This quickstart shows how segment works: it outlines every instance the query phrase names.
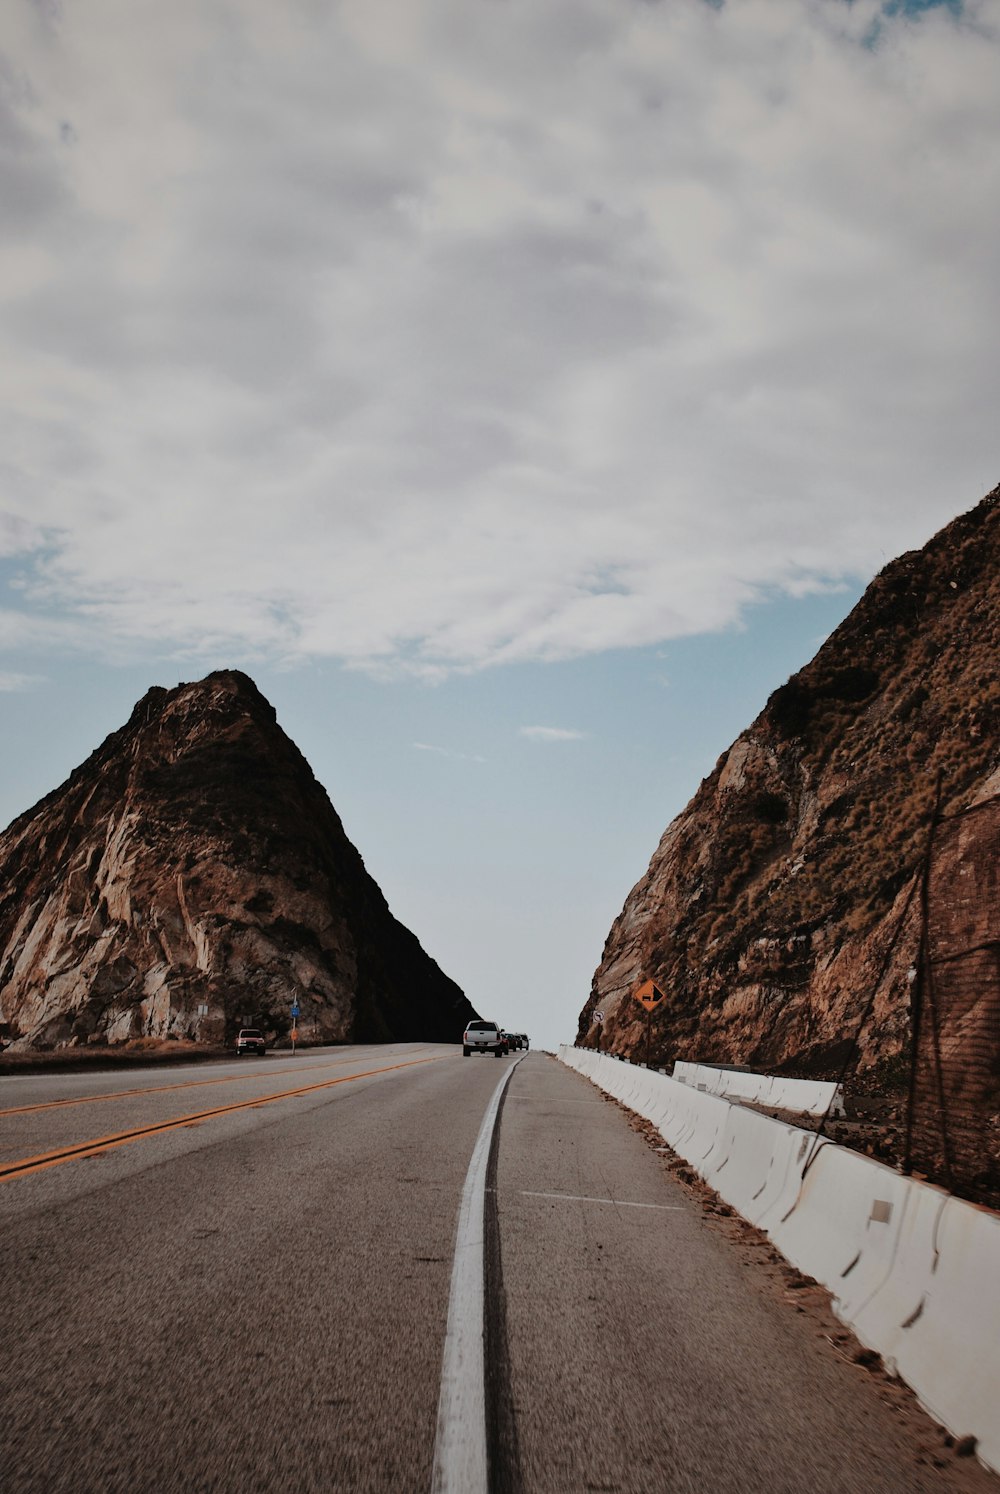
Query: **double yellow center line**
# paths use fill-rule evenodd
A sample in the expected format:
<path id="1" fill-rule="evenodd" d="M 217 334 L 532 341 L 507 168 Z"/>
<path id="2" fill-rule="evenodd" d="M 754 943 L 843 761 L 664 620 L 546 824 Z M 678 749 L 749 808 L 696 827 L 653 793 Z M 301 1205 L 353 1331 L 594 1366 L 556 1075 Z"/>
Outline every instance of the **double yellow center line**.
<path id="1" fill-rule="evenodd" d="M 395 1071 L 440 1061 L 453 1055 L 438 1054 L 428 1057 L 415 1059 L 243 1101 L 188 1114 L 169 1120 L 77 1143 L 35 1156 L 0 1165 L 0 1183 L 11 1181 L 71 1161 L 85 1159 L 134 1141 L 244 1110 L 258 1108 L 268 1104 Z"/>
<path id="2" fill-rule="evenodd" d="M 0 1118 L 83 1105 L 169 1092 L 196 1087 L 216 1086 L 267 1077 L 275 1078 L 291 1072 L 300 1073 L 326 1069 L 360 1061 L 356 1056 L 298 1065 L 294 1069 L 282 1068 L 271 1074 L 265 1069 L 246 1070 L 238 1074 L 132 1089 L 69 1097 L 39 1102 L 28 1105 L 0 1109 Z"/>

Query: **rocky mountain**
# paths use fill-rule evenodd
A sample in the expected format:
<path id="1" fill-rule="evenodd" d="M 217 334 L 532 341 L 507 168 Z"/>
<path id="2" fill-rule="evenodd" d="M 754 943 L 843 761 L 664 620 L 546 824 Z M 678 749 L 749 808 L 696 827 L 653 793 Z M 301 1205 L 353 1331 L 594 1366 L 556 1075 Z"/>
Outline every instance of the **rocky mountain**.
<path id="1" fill-rule="evenodd" d="M 302 755 L 277 724 L 274 710 L 246 675 L 224 670 L 193 684 L 148 690 L 123 728 L 111 735 L 63 785 L 14 822 L 0 839 L 0 1017 L 23 1046 L 55 1046 L 174 1035 L 220 1041 L 246 1021 L 284 1034 L 296 999 L 304 1034 L 329 1041 L 456 1040 L 473 1008 L 407 929 L 396 921 Z"/>
<path id="2" fill-rule="evenodd" d="M 578 1043 L 597 1043 L 596 1010 L 604 1012 L 602 1048 L 644 1057 L 646 1016 L 630 994 L 642 980 L 653 978 L 667 997 L 653 1019 L 652 1052 L 661 1060 L 698 1059 L 804 1074 L 834 1074 L 858 1037 L 860 1070 L 891 1072 L 908 1040 L 909 978 L 917 952 L 919 899 L 907 901 L 927 845 L 938 777 L 945 816 L 1000 794 L 1000 487 L 928 543 L 888 565 L 811 662 L 772 695 L 758 718 L 721 757 L 688 806 L 666 830 L 650 864 L 610 931 L 579 1026 Z M 995 887 L 995 846 L 986 830 L 996 817 L 974 815 L 961 839 L 961 874 Z M 875 1008 L 860 1035 L 859 1025 L 875 989 Z"/>

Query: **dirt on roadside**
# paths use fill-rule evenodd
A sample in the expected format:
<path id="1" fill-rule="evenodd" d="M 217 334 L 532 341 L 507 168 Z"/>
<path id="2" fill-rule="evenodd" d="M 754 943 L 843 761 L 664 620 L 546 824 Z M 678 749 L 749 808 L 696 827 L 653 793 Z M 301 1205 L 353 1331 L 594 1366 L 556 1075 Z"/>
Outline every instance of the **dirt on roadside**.
<path id="1" fill-rule="evenodd" d="M 94 1071 L 144 1066 L 216 1062 L 233 1056 L 232 1051 L 220 1046 L 181 1040 L 141 1039 L 113 1046 L 93 1045 L 44 1051 L 5 1051 L 0 1054 L 0 1076 L 37 1073 Z"/>

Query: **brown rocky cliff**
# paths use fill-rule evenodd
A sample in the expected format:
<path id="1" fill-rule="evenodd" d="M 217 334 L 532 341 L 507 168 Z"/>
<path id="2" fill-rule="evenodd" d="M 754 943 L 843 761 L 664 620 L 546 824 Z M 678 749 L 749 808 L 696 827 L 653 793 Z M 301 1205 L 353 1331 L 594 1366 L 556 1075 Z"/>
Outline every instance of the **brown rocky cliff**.
<path id="1" fill-rule="evenodd" d="M 653 978 L 668 997 L 653 1021 L 653 1054 L 661 1060 L 701 1059 L 809 1074 L 835 1073 L 859 1027 L 924 851 L 939 774 L 945 815 L 1000 791 L 1000 498 L 999 488 L 926 545 L 888 565 L 812 661 L 772 695 L 761 715 L 720 760 L 681 815 L 671 824 L 610 932 L 579 1027 L 578 1043 L 596 1044 L 595 1009 L 605 1013 L 602 1047 L 643 1057 L 646 1018 L 630 994 L 643 979 Z M 916 905 L 888 964 L 873 1014 L 860 1038 L 862 1068 L 890 1064 L 907 1043 L 909 970 L 916 954 Z M 977 847 L 972 820 L 964 851 L 968 866 L 993 853 L 989 843 Z"/>
<path id="2" fill-rule="evenodd" d="M 473 1008 L 406 929 L 395 920 L 307 763 L 276 722 L 275 712 L 247 676 L 226 670 L 169 691 L 154 687 L 136 706 L 130 719 L 57 789 L 0 836 L 0 1016 L 25 1043 L 46 1046 L 170 1034 L 222 1039 L 245 1019 L 284 1032 L 293 1000 L 301 1006 L 300 1026 L 326 1040 L 457 1039 Z"/>

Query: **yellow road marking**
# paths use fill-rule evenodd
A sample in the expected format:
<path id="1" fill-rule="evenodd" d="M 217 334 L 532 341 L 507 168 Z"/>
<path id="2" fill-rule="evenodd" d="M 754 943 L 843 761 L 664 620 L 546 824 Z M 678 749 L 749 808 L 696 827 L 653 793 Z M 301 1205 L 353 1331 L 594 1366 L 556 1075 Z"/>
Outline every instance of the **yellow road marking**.
<path id="1" fill-rule="evenodd" d="M 249 1100 L 186 1115 L 170 1120 L 94 1139 L 35 1156 L 0 1165 L 0 1184 L 67 1162 L 97 1155 L 102 1151 L 150 1136 L 198 1123 L 207 1119 L 265 1105 L 282 1099 L 308 1094 L 323 1089 L 406 1068 L 444 1060 L 453 1055 L 445 1054 L 412 1060 L 281 1092 L 270 1096 Z"/>
<path id="2" fill-rule="evenodd" d="M 0 1118 L 116 1099 L 164 1093 L 189 1088 L 240 1082 L 253 1077 L 277 1078 L 289 1073 L 302 1073 L 364 1060 L 357 1056 L 352 1058 L 339 1058 L 323 1063 L 296 1065 L 294 1069 L 245 1071 L 239 1074 L 212 1079 L 194 1080 L 173 1084 L 86 1096 L 71 1097 L 0 1110 Z"/>

